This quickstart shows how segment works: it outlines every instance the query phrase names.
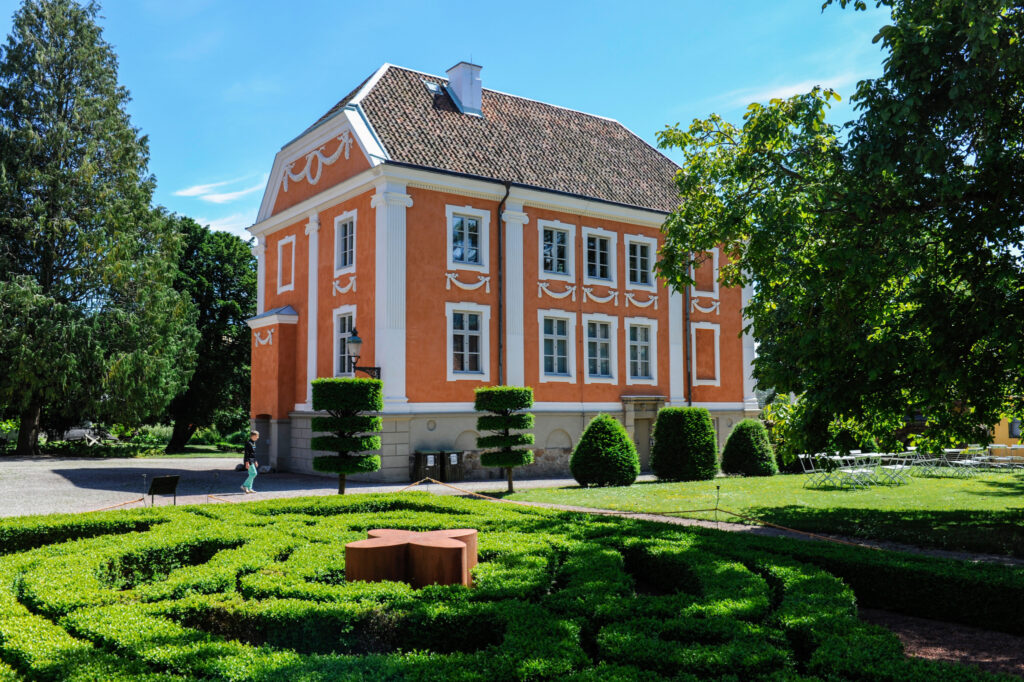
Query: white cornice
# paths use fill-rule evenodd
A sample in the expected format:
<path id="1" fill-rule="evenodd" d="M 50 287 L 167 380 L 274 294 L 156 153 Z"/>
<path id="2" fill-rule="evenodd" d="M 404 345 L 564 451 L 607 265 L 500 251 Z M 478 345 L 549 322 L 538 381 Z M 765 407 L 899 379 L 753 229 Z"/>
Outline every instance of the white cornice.
<path id="1" fill-rule="evenodd" d="M 277 324 L 297 324 L 298 320 L 298 315 L 286 314 L 275 314 L 251 319 L 246 321 L 248 325 L 251 329 L 255 329 Z"/>

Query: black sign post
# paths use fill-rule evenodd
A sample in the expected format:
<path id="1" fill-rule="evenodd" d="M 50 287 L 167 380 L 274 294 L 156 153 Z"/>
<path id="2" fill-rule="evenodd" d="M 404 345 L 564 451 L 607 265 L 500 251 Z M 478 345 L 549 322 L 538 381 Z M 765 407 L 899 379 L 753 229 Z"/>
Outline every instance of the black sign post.
<path id="1" fill-rule="evenodd" d="M 176 490 L 180 477 L 179 475 L 157 476 L 151 480 L 147 494 L 151 496 L 151 506 L 155 506 L 153 497 L 157 494 L 164 495 L 174 495 L 174 504 L 176 507 Z"/>

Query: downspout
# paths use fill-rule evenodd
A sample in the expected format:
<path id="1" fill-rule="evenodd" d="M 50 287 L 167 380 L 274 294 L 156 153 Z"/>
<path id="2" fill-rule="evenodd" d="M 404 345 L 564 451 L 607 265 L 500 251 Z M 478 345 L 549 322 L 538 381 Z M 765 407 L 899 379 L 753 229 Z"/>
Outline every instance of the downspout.
<path id="1" fill-rule="evenodd" d="M 498 240 L 497 247 L 497 331 L 498 337 L 497 360 L 497 369 L 498 385 L 503 385 L 504 381 L 504 291 L 503 222 L 503 211 L 508 197 L 510 193 L 511 181 L 506 181 L 504 195 L 499 203 L 497 214 L 497 236 Z"/>
<path id="2" fill-rule="evenodd" d="M 693 388 L 691 371 L 692 367 L 691 352 L 692 354 L 691 343 L 692 339 L 691 328 L 691 311 L 690 292 L 691 286 L 687 284 L 684 290 L 684 329 L 685 361 L 686 393 L 687 405 L 692 407 L 693 402 L 692 393 Z"/>

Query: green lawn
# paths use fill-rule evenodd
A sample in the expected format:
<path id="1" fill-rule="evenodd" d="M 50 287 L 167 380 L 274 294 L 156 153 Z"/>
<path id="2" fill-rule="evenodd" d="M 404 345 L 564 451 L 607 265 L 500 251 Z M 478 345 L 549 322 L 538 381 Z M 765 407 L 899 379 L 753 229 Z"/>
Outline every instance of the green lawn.
<path id="1" fill-rule="evenodd" d="M 623 488 L 585 488 L 575 487 L 536 489 L 516 493 L 506 499 L 541 502 L 712 519 L 715 514 L 689 511 L 715 507 L 716 487 L 720 486 L 720 508 L 796 529 L 902 542 L 922 546 L 1024 556 L 1024 474 L 987 474 L 964 480 L 945 478 L 915 477 L 905 486 L 875 486 L 862 490 L 804 489 L 804 475 L 782 475 L 764 478 L 726 477 L 710 481 L 679 483 L 639 483 Z M 739 520 L 719 513 L 719 520 Z"/>

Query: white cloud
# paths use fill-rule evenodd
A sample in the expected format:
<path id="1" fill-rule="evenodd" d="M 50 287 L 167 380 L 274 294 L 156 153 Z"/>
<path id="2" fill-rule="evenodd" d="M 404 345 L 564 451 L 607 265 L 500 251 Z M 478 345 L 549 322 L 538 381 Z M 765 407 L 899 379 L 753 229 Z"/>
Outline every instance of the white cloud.
<path id="1" fill-rule="evenodd" d="M 754 102 L 766 102 L 772 99 L 789 97 L 794 95 L 806 93 L 816 86 L 833 89 L 839 91 L 851 85 L 855 84 L 860 77 L 856 73 L 846 72 L 828 77 L 766 87 L 741 89 L 730 92 L 727 96 L 730 102 L 735 105 L 744 105 Z"/>
<path id="2" fill-rule="evenodd" d="M 213 189 L 234 183 L 244 179 L 243 177 L 230 180 L 213 183 L 196 185 L 173 192 L 175 196 L 182 196 L 189 197 L 207 194 Z"/>
<path id="3" fill-rule="evenodd" d="M 237 213 L 224 217 L 215 219 L 201 218 L 195 218 L 199 224 L 208 226 L 212 230 L 229 232 L 248 239 L 250 235 L 244 230 L 253 224 L 253 217 L 247 213 Z"/>
<path id="4" fill-rule="evenodd" d="M 240 198 L 265 188 L 265 180 L 248 188 L 236 191 L 223 193 L 202 193 L 199 197 L 201 200 L 218 204 L 223 204 L 232 202 Z"/>

